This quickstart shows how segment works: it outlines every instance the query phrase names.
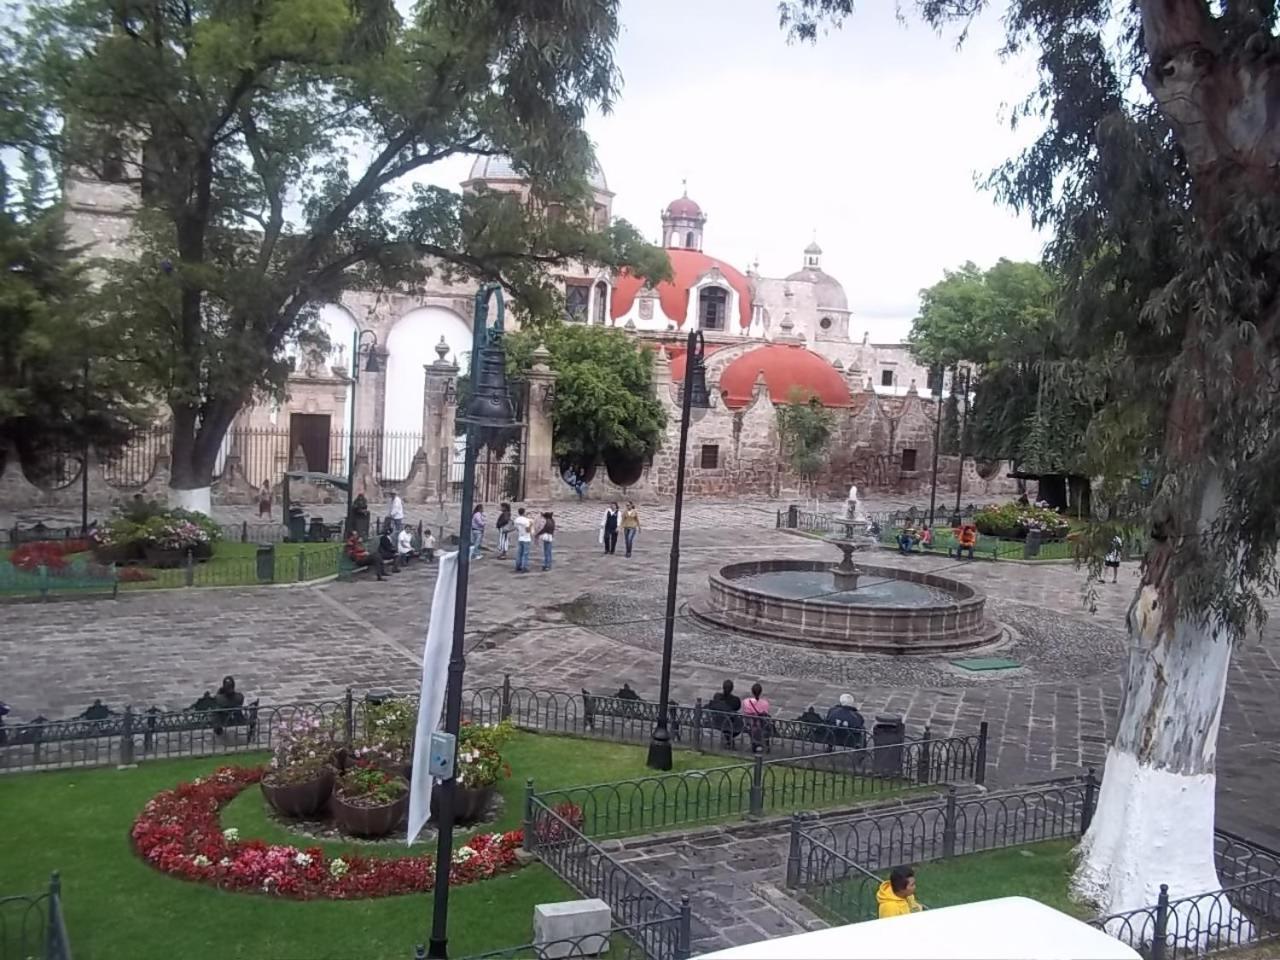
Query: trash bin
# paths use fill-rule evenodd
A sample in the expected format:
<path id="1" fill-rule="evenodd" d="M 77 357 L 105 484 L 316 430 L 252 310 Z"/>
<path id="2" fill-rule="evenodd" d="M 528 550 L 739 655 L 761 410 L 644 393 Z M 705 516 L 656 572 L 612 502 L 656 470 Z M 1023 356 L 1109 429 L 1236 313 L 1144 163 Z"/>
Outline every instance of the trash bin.
<path id="1" fill-rule="evenodd" d="M 273 544 L 258 544 L 256 551 L 256 575 L 259 582 L 274 582 L 274 571 L 275 557 Z"/>
<path id="2" fill-rule="evenodd" d="M 300 505 L 290 507 L 288 518 L 288 538 L 290 542 L 302 542 L 306 540 L 307 518 L 306 513 Z"/>
<path id="3" fill-rule="evenodd" d="M 311 517 L 307 538 L 309 542 L 323 542 L 328 540 L 328 529 L 323 519 L 322 517 Z"/>
<path id="4" fill-rule="evenodd" d="M 1037 529 L 1032 529 L 1027 532 L 1026 539 L 1024 545 L 1024 559 L 1033 559 L 1039 556 L 1041 544 L 1041 531 Z"/>
<path id="5" fill-rule="evenodd" d="M 901 717 L 896 715 L 877 715 L 873 729 L 873 742 L 875 749 L 873 756 L 873 773 L 879 776 L 896 777 L 903 775 L 903 745 L 905 738 L 905 725 Z"/>

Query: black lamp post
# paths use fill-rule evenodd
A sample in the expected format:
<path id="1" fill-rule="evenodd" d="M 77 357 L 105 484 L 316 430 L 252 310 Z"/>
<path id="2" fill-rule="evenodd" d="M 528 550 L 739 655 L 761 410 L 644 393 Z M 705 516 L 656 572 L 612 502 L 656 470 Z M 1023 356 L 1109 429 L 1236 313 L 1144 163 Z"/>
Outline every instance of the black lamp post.
<path id="1" fill-rule="evenodd" d="M 670 695 L 670 679 L 679 559 L 679 550 L 688 432 L 692 407 L 707 408 L 710 404 L 705 380 L 704 341 L 703 334 L 696 330 L 689 333 L 681 418 L 672 538 L 670 551 L 658 712 L 648 751 L 647 766 L 659 770 L 671 770 L 673 761 L 667 706 Z"/>
<path id="2" fill-rule="evenodd" d="M 935 365 L 933 369 L 934 373 L 932 394 L 935 399 L 935 432 L 932 455 L 932 470 L 931 493 L 929 516 L 929 524 L 931 528 L 934 524 L 934 517 L 936 502 L 938 465 L 940 438 L 940 431 L 942 420 L 942 383 L 945 369 L 940 365 Z"/>
<path id="3" fill-rule="evenodd" d="M 962 371 L 958 369 L 953 386 L 953 391 L 959 386 L 964 405 L 963 414 L 959 419 L 958 426 L 958 457 L 957 484 L 955 508 L 955 514 L 957 524 L 960 516 L 963 484 L 963 472 L 965 455 L 964 442 L 969 408 L 970 370 L 966 368 Z"/>
<path id="4" fill-rule="evenodd" d="M 462 488 L 455 611 L 445 708 L 445 731 L 456 738 L 459 731 L 465 663 L 464 644 L 470 556 L 470 527 L 478 449 L 494 442 L 515 424 L 505 373 L 505 356 L 503 346 L 504 303 L 499 285 L 487 283 L 476 293 L 471 360 L 471 394 L 466 408 L 457 419 L 466 426 L 466 444 Z M 427 958 L 447 958 L 447 925 L 449 882 L 455 814 L 456 778 L 452 777 L 439 785 L 439 813 L 432 925 Z M 497 296 L 497 316 L 492 330 L 487 327 L 488 302 L 491 295 Z"/>
<path id="5" fill-rule="evenodd" d="M 365 372 L 376 373 L 382 369 L 376 351 L 378 339 L 374 330 L 358 329 L 353 333 L 352 374 L 347 474 L 347 497 L 345 521 L 343 536 L 349 536 L 353 526 L 352 508 L 354 491 L 355 467 L 355 442 L 357 389 L 360 373 L 360 356 L 362 352 L 367 354 Z M 364 344 L 367 335 L 369 342 Z"/>

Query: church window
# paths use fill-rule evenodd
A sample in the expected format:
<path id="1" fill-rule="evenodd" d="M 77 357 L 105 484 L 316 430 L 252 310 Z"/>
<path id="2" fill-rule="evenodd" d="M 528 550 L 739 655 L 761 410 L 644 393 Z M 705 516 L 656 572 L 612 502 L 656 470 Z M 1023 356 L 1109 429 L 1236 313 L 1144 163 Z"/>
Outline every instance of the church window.
<path id="1" fill-rule="evenodd" d="M 701 459 L 700 461 L 702 469 L 716 469 L 718 466 L 718 460 L 719 450 L 718 445 L 710 444 L 705 444 L 701 446 Z"/>
<path id="2" fill-rule="evenodd" d="M 595 290 L 594 323 L 602 325 L 606 323 L 607 315 L 607 309 L 608 289 L 606 284 L 602 282 L 598 282 L 595 286 Z"/>
<path id="3" fill-rule="evenodd" d="M 904 472 L 914 472 L 917 468 L 917 451 L 914 449 L 903 449 L 901 456 L 901 470 Z"/>
<path id="4" fill-rule="evenodd" d="M 723 330 L 725 326 L 725 318 L 727 310 L 727 292 L 721 287 L 704 287 L 699 294 L 699 305 L 700 327 L 705 330 Z"/>
<path id="5" fill-rule="evenodd" d="M 588 314 L 590 299 L 590 286 L 586 284 L 579 284 L 569 283 L 566 288 L 566 308 L 565 312 L 566 320 L 573 322 L 587 322 Z"/>
<path id="6" fill-rule="evenodd" d="M 695 242 L 694 233 L 691 231 L 686 234 L 685 246 L 691 249 L 695 247 Z"/>
<path id="7" fill-rule="evenodd" d="M 891 369 L 882 370 L 881 377 L 881 385 L 885 387 L 892 387 L 894 384 L 894 371 Z"/>
<path id="8" fill-rule="evenodd" d="M 822 317 L 820 321 L 820 326 L 822 330 L 830 330 L 834 321 L 829 317 Z"/>

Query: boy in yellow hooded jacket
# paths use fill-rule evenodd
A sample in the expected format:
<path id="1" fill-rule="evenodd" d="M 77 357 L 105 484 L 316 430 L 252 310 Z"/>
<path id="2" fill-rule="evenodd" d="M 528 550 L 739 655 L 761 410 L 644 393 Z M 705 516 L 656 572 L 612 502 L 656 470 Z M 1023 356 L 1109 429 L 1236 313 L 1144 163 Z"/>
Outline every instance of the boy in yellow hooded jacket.
<path id="1" fill-rule="evenodd" d="M 922 907 L 915 898 L 916 883 L 914 870 L 910 867 L 896 867 L 891 872 L 889 880 L 882 883 L 877 892 L 878 912 L 879 918 L 901 916 L 920 911 Z"/>

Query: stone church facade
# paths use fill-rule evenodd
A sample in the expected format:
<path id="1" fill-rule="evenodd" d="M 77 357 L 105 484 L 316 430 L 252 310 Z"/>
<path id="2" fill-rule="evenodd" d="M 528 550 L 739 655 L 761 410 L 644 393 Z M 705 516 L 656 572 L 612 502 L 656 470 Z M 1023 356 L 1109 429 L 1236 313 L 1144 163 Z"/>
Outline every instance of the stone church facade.
<path id="1" fill-rule="evenodd" d="M 589 497 L 659 499 L 674 494 L 685 339 L 691 328 L 704 332 L 711 408 L 697 411 L 690 425 L 687 490 L 709 497 L 798 495 L 802 484 L 785 463 L 775 409 L 797 395 L 816 396 L 835 416 L 836 432 L 816 490 L 837 495 L 855 481 L 861 488 L 907 492 L 929 488 L 937 402 L 928 375 L 903 344 L 874 344 L 852 336 L 857 324 L 841 283 L 822 268 L 822 250 L 815 241 L 802 250 L 797 271 L 779 278 L 763 276 L 757 263 L 743 271 L 703 251 L 707 215 L 686 192 L 661 213 L 661 238 L 672 265 L 673 279 L 653 286 L 633 276 L 573 263 L 555 271 L 566 295 L 566 322 L 620 327 L 654 350 L 654 388 L 667 413 L 667 431 L 657 455 L 626 488 L 614 485 L 603 465 L 591 479 Z M 336 342 L 329 357 L 297 357 L 283 403 L 255 405 L 242 411 L 229 434 L 213 491 L 214 503 L 250 503 L 264 479 L 278 487 L 286 469 L 345 475 L 353 458 L 357 491 L 377 501 L 393 486 L 411 503 L 454 499 L 461 475 L 461 450 L 454 429 L 456 380 L 467 357 L 443 338 L 420 361 L 423 373 L 420 417 L 408 431 L 388 432 L 387 346 L 399 322 L 424 308 L 470 331 L 475 285 L 431 280 L 422 290 L 349 291 L 337 306 L 366 337 L 361 344 L 377 356 L 374 372 L 365 371 L 368 352 L 352 357 L 350 343 Z M 543 357 L 522 391 L 523 436 L 502 457 L 482 457 L 479 497 L 543 502 L 576 497 L 553 461 L 551 423 L 555 377 Z M 64 194 L 70 240 L 91 256 L 125 254 L 137 199 L 129 187 L 70 178 Z M 167 448 L 162 424 L 144 448 L 125 453 L 130 468 L 90 462 L 91 499 L 115 499 L 135 491 L 160 494 L 167 485 Z M 31 483 L 11 450 L 0 478 L 0 502 L 32 504 L 79 500 L 79 483 Z M 527 193 L 527 184 L 502 157 L 478 157 L 462 189 Z M 977 464 L 965 463 L 965 489 L 975 496 L 1014 489 L 1001 464 Z M 604 226 L 612 215 L 613 194 L 598 167 L 592 178 L 596 218 Z M 959 463 L 943 456 L 939 466 L 939 490 L 954 489 Z M 325 490 L 294 487 L 290 496 L 323 500 Z"/>

